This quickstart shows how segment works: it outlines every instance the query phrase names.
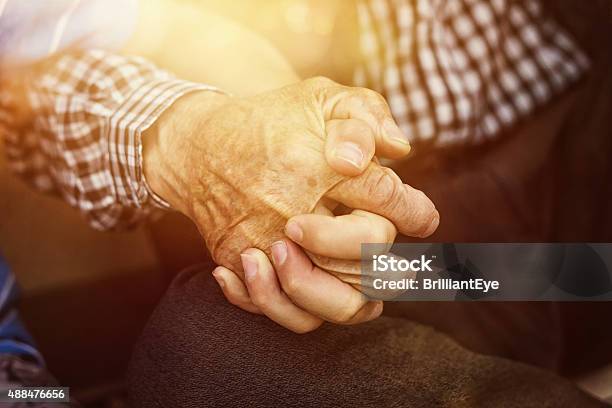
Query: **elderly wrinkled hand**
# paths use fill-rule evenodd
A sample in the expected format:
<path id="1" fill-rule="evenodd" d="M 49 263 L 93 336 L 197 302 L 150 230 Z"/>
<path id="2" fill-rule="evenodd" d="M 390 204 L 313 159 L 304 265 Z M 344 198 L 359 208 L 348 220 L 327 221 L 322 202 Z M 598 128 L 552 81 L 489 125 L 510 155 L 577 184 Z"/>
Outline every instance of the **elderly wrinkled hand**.
<path id="1" fill-rule="evenodd" d="M 402 157 L 410 147 L 391 118 L 385 101 L 378 94 L 364 89 L 344 87 L 326 79 L 316 78 L 253 97 L 235 98 L 211 92 L 194 93 L 181 98 L 164 115 L 144 142 L 146 151 L 144 169 L 148 182 L 155 192 L 194 221 L 200 230 L 215 261 L 226 267 L 241 270 L 240 253 L 248 247 L 266 248 L 284 236 L 283 230 L 288 219 L 296 215 L 311 213 L 323 199 L 376 213 L 388 219 L 404 234 L 421 236 L 429 234 L 437 223 L 437 213 L 433 204 L 424 194 L 405 185 L 390 170 L 370 161 L 374 154 L 392 157 Z M 343 150 L 361 150 L 362 160 L 347 160 Z"/>

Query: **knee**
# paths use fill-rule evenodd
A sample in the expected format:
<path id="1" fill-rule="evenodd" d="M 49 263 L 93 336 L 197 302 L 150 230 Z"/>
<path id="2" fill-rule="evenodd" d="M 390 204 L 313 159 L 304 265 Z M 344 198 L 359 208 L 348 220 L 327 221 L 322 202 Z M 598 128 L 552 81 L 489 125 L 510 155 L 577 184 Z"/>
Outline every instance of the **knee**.
<path id="1" fill-rule="evenodd" d="M 228 303 L 211 274 L 213 266 L 196 266 L 184 271 L 176 277 L 149 320 L 134 350 L 128 373 L 128 389 L 134 407 L 199 406 L 218 406 L 219 395 L 233 387 L 234 391 L 246 382 L 244 368 L 252 358 L 248 355 L 262 355 L 261 346 L 270 337 L 286 335 L 286 331 L 262 316 L 250 314 Z M 192 394 L 197 389 L 197 395 Z"/>
<path id="2" fill-rule="evenodd" d="M 198 265 L 185 270 L 175 277 L 164 296 L 151 316 L 139 340 L 134 349 L 127 376 L 130 398 L 134 401 L 133 406 L 143 407 L 164 406 L 181 406 L 181 404 L 168 405 L 166 399 L 172 398 L 177 389 L 182 388 L 176 379 L 181 380 L 183 375 L 190 376 L 189 361 L 201 356 L 212 358 L 221 331 L 219 315 L 231 312 L 223 299 L 222 293 L 214 283 L 211 274 L 213 267 L 208 265 Z"/>
<path id="3" fill-rule="evenodd" d="M 211 275 L 212 268 L 191 268 L 177 276 L 148 322 L 134 351 L 128 372 L 128 388 L 133 407 L 204 406 L 235 406 L 237 401 L 249 400 L 253 406 L 295 406 L 301 402 L 316 399 L 320 401 L 333 401 L 336 406 L 341 406 L 351 396 L 338 392 L 337 375 L 329 370 L 329 356 L 346 352 L 357 339 L 375 335 L 383 330 L 364 327 L 360 329 L 329 325 L 306 335 L 295 334 L 277 325 L 264 316 L 250 314 L 228 303 Z M 367 387 L 365 383 L 354 382 L 352 389 Z M 295 384 L 310 384 L 310 389 L 295 386 Z M 345 360 L 338 354 L 339 361 Z"/>

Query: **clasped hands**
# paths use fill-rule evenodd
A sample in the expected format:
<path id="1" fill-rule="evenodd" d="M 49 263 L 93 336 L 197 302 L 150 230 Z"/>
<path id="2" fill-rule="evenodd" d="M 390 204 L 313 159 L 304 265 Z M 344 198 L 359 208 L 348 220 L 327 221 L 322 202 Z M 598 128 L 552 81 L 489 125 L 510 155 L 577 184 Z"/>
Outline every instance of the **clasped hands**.
<path id="1" fill-rule="evenodd" d="M 324 321 L 346 324 L 363 322 L 378 317 L 382 311 L 382 301 L 368 301 L 364 296 L 359 264 L 361 243 L 392 243 L 398 231 L 409 236 L 424 237 L 434 232 L 440 220 L 434 204 L 421 192 L 403 183 L 396 174 L 374 161 L 374 155 L 394 159 L 406 156 L 411 146 L 392 118 L 387 104 L 379 94 L 367 89 L 346 87 L 324 78 L 315 78 L 256 96 L 240 98 L 210 91 L 194 92 L 177 100 L 144 135 L 144 172 L 151 189 L 196 224 L 214 260 L 220 265 L 213 273 L 228 300 L 247 311 L 263 314 L 298 334 L 314 330 Z M 339 208 L 350 210 L 338 213 Z"/>

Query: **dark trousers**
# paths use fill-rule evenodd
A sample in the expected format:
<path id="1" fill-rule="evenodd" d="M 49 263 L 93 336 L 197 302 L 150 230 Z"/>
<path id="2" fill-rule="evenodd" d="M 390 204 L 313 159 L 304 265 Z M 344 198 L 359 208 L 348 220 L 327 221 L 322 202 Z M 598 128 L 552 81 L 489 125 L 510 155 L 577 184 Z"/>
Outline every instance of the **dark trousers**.
<path id="1" fill-rule="evenodd" d="M 503 358 L 476 353 L 459 345 L 448 336 L 431 328 L 403 318 L 385 316 L 366 324 L 354 326 L 325 325 L 315 332 L 304 335 L 294 334 L 263 317 L 249 314 L 227 303 L 210 274 L 211 265 L 188 269 L 176 278 L 152 317 L 135 351 L 128 376 L 130 395 L 134 407 L 424 407 L 442 406 L 463 407 L 591 407 L 606 406 L 578 390 L 573 384 L 549 371 Z M 495 348 L 496 338 L 482 341 Z M 534 324 L 533 336 L 539 334 Z M 507 319 L 498 316 L 502 325 Z M 525 336 L 527 344 L 533 338 Z"/>

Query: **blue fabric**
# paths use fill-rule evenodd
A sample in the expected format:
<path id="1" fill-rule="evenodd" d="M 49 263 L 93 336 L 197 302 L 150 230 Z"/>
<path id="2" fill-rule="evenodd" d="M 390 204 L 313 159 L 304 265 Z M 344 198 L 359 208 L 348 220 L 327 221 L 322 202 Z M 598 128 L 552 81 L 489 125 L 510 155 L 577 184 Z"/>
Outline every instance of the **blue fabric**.
<path id="1" fill-rule="evenodd" d="M 36 348 L 33 340 L 21 322 L 16 307 L 16 302 L 18 298 L 18 289 L 14 277 L 4 259 L 0 255 L 0 354 L 6 354 L 17 355 L 24 359 L 37 363 L 43 367 L 44 361 L 41 355 Z"/>
<path id="2" fill-rule="evenodd" d="M 0 0 L 0 67 L 6 69 L 29 64 L 56 52 L 70 48 L 92 48 L 115 49 L 121 46 L 128 38 L 135 26 L 137 17 L 137 0 Z"/>

